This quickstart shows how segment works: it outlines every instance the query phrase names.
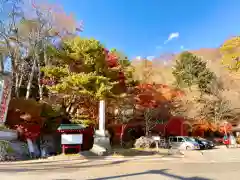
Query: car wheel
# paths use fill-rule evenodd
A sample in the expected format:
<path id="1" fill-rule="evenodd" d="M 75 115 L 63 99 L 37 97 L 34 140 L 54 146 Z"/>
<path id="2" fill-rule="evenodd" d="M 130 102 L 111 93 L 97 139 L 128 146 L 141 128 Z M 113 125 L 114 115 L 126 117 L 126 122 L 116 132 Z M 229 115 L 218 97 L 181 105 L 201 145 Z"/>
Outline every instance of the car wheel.
<path id="1" fill-rule="evenodd" d="M 188 146 L 187 145 L 186 150 L 190 150 L 192 149 Z"/>

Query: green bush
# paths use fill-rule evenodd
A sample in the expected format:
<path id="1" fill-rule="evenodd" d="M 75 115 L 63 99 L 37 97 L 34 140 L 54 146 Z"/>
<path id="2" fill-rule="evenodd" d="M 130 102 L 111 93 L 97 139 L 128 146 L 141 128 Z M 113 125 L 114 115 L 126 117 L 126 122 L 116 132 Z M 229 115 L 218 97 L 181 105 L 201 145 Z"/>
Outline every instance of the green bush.
<path id="1" fill-rule="evenodd" d="M 10 145 L 10 142 L 4 140 L 0 140 L 0 144 L 1 150 L 6 152 L 7 153 L 13 153 L 14 151 Z"/>
<path id="2" fill-rule="evenodd" d="M 73 124 L 81 124 L 85 126 L 86 127 L 91 126 L 89 125 L 93 125 L 93 121 L 92 120 L 84 119 L 72 119 L 71 122 Z"/>
<path id="3" fill-rule="evenodd" d="M 8 128 L 4 125 L 0 125 L 0 131 L 3 130 L 8 130 L 10 128 Z"/>
<path id="4" fill-rule="evenodd" d="M 87 127 L 93 125 L 95 125 L 95 121 L 91 119 L 88 119 L 90 118 L 86 115 L 79 115 L 75 117 L 76 118 L 71 119 L 71 123 L 74 124 L 81 124 Z"/>
<path id="5" fill-rule="evenodd" d="M 60 106 L 52 106 L 46 103 L 44 103 L 43 106 L 41 114 L 41 117 L 45 118 L 44 124 L 42 128 L 44 132 L 52 132 L 56 131 L 59 126 L 61 123 L 61 113 Z"/>

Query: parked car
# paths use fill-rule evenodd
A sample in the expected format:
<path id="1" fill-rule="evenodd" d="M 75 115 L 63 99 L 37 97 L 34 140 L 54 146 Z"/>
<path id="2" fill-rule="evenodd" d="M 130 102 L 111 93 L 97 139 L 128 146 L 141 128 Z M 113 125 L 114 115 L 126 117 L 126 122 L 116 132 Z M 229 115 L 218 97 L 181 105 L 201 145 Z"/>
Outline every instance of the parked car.
<path id="1" fill-rule="evenodd" d="M 215 147 L 215 144 L 211 141 L 203 138 L 197 137 L 199 138 L 195 138 L 198 143 L 203 145 L 199 145 L 201 146 L 200 149 L 201 149 L 201 147 L 204 149 L 211 149 Z"/>
<path id="2" fill-rule="evenodd" d="M 191 150 L 200 149 L 199 144 L 189 137 L 183 136 L 172 136 L 170 137 L 169 138 L 169 143 L 172 148 L 176 149 L 180 149 Z"/>
<path id="3" fill-rule="evenodd" d="M 199 144 L 199 146 L 200 150 L 207 149 L 206 143 L 205 143 L 199 139 L 197 138 L 192 138 L 195 142 Z"/>
<path id="4" fill-rule="evenodd" d="M 202 138 L 196 137 L 198 138 L 195 137 L 191 138 L 195 140 L 193 141 L 196 141 L 199 145 L 201 150 L 206 149 L 211 149 L 215 147 L 215 145 L 212 141 Z"/>
<path id="5" fill-rule="evenodd" d="M 221 138 L 215 138 L 213 139 L 214 143 L 221 145 L 225 143 L 224 142 L 223 137 Z"/>

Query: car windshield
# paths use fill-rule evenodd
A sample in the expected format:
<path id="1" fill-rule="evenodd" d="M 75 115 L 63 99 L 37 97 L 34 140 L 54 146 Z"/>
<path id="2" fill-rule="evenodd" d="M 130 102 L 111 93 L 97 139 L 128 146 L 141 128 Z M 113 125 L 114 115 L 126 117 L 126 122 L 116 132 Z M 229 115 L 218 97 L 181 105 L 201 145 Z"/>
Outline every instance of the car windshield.
<path id="1" fill-rule="evenodd" d="M 202 138 L 197 138 L 202 141 L 208 141 L 206 139 Z"/>
<path id="2" fill-rule="evenodd" d="M 185 137 L 186 141 L 191 142 L 195 142 L 197 141 L 193 138 L 187 137 Z"/>

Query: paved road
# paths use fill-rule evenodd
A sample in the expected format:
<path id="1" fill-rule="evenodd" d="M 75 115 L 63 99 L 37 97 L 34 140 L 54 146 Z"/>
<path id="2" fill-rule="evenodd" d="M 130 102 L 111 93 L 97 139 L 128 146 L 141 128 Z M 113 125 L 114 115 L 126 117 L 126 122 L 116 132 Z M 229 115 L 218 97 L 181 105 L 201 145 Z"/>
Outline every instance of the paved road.
<path id="1" fill-rule="evenodd" d="M 71 163 L 68 162 L 56 164 L 47 163 L 39 164 L 18 165 L 0 166 L 0 170 L 1 180 L 71 180 L 113 180 L 118 179 L 125 180 L 123 179 L 136 180 L 144 180 L 149 179 L 153 180 L 166 179 L 195 179 L 202 180 L 213 179 L 226 180 L 224 179 L 238 180 L 240 175 L 240 162 L 201 163 L 183 163 L 168 161 L 147 161 L 117 162 L 80 162 L 75 161 Z"/>
<path id="2" fill-rule="evenodd" d="M 187 158 L 179 159 L 161 159 L 149 160 L 145 159 L 131 160 L 126 159 L 118 161 L 106 161 L 92 160 L 88 161 L 80 160 L 43 161 L 33 162 L 11 163 L 0 163 L 0 174 L 1 180 L 76 180 L 113 180 L 117 179 L 124 180 L 157 180 L 172 179 L 170 180 L 179 179 L 177 180 L 188 179 L 207 180 L 211 179 L 222 180 L 228 179 L 235 180 L 240 180 L 240 150 L 215 150 L 213 151 L 207 151 L 200 156 L 195 153 L 186 154 Z M 199 159 L 194 160 L 195 156 Z"/>

